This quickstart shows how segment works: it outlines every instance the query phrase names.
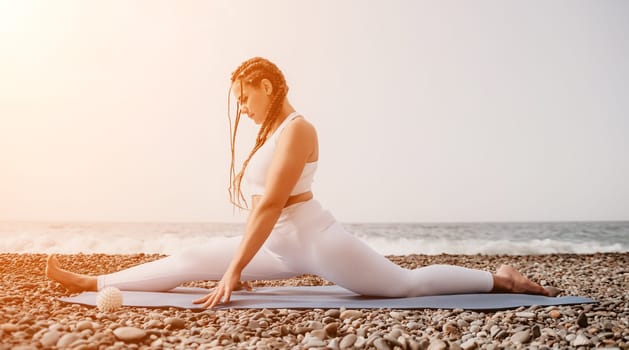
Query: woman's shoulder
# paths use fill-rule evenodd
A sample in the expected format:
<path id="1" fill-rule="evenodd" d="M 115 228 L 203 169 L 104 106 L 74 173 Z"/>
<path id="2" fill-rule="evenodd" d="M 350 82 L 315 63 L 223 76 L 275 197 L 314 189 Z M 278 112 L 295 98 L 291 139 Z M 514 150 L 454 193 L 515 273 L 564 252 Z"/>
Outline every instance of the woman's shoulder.
<path id="1" fill-rule="evenodd" d="M 314 125 L 305 118 L 301 116 L 295 118 L 288 123 L 279 137 L 277 144 L 283 151 L 293 154 L 302 154 L 308 158 L 308 162 L 316 161 L 318 158 L 318 140 L 316 131 Z"/>
<path id="2" fill-rule="evenodd" d="M 296 117 L 287 124 L 283 133 L 284 134 L 289 134 L 294 137 L 299 137 L 316 136 L 316 129 L 314 125 L 308 120 L 303 116 L 301 115 Z"/>

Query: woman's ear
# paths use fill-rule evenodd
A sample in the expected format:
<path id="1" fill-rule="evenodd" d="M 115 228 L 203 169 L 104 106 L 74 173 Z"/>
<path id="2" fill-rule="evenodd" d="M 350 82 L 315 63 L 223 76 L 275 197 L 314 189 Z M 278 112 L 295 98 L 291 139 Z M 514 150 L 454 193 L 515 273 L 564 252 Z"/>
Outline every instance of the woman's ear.
<path id="1" fill-rule="evenodd" d="M 267 96 L 269 96 L 271 95 L 273 91 L 273 87 L 271 81 L 265 78 L 261 80 L 261 84 L 264 91 Z"/>

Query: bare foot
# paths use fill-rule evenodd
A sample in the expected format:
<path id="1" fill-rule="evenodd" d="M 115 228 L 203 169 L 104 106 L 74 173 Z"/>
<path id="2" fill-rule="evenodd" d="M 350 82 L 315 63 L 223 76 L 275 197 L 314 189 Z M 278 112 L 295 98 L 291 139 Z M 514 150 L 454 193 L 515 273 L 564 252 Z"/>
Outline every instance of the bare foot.
<path id="1" fill-rule="evenodd" d="M 562 292 L 562 290 L 553 286 L 545 286 L 544 288 L 548 293 L 547 295 L 551 297 L 554 297 L 558 295 Z"/>
<path id="2" fill-rule="evenodd" d="M 517 293 L 534 294 L 538 294 L 547 296 L 551 296 L 549 292 L 545 288 L 523 276 L 519 271 L 508 265 L 501 265 L 494 276 L 494 290 L 501 292 Z"/>
<path id="3" fill-rule="evenodd" d="M 65 270 L 61 268 L 57 258 L 53 255 L 49 255 L 47 259 L 47 263 L 45 271 L 46 277 L 61 284 L 71 292 L 96 291 L 96 277 L 76 273 Z"/>

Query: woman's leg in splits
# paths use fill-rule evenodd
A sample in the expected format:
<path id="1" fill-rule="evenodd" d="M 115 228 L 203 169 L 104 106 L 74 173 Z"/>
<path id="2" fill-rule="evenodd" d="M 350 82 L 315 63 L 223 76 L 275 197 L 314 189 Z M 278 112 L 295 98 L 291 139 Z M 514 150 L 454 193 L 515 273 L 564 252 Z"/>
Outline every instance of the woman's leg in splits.
<path id="1" fill-rule="evenodd" d="M 96 291 L 112 285 L 122 290 L 164 291 L 174 288 L 184 282 L 196 280 L 219 280 L 228 266 L 242 238 L 238 236 L 229 238 L 224 241 L 189 248 L 170 256 L 109 274 L 96 276 L 85 275 L 63 270 L 54 256 L 49 256 L 46 269 L 46 276 L 60 283 L 72 292 L 87 291 Z M 242 280 L 267 279 L 279 279 L 292 277 L 296 275 L 271 254 L 263 248 L 256 255 L 242 273 Z"/>
<path id="2" fill-rule="evenodd" d="M 449 265 L 432 265 L 411 270 L 400 267 L 372 249 L 359 239 L 348 232 L 337 222 L 318 235 L 313 244 L 311 254 L 311 267 L 315 273 L 337 284 L 362 295 L 397 297 L 407 297 L 431 295 L 490 292 L 494 291 L 539 294 L 548 295 L 544 288 L 529 280 L 511 267 L 504 265 L 493 276 L 490 272 Z"/>

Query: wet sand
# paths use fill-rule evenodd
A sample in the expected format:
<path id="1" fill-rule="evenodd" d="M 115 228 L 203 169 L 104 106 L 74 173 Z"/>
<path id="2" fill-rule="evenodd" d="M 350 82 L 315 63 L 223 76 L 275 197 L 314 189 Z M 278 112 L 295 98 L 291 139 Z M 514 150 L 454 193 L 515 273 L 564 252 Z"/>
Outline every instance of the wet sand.
<path id="1" fill-rule="evenodd" d="M 563 290 L 562 295 L 578 295 L 593 298 L 600 303 L 591 305 L 540 307 L 536 306 L 496 312 L 475 312 L 463 310 L 319 309 L 300 310 L 284 309 L 220 310 L 193 311 L 173 308 L 157 309 L 124 307 L 113 313 L 103 313 L 92 307 L 62 303 L 55 298 L 72 295 L 58 284 L 44 278 L 46 254 L 0 254 L 1 287 L 0 292 L 0 349 L 43 349 L 47 348 L 100 349 L 154 348 L 159 349 L 238 349 L 313 348 L 442 349 L 579 348 L 608 347 L 629 350 L 629 252 L 582 255 L 568 254 L 528 256 L 445 255 L 431 256 L 421 255 L 389 256 L 396 264 L 409 268 L 432 264 L 453 264 L 492 271 L 504 263 L 511 264 L 530 278 L 542 284 L 555 286 Z M 111 255 L 99 254 L 58 255 L 62 268 L 92 274 L 101 274 L 160 258 L 158 254 Z M 252 286 L 293 285 L 321 285 L 329 283 L 315 276 L 306 275 L 287 280 L 267 281 L 253 281 Z M 212 287 L 216 282 L 194 281 L 185 286 Z"/>

